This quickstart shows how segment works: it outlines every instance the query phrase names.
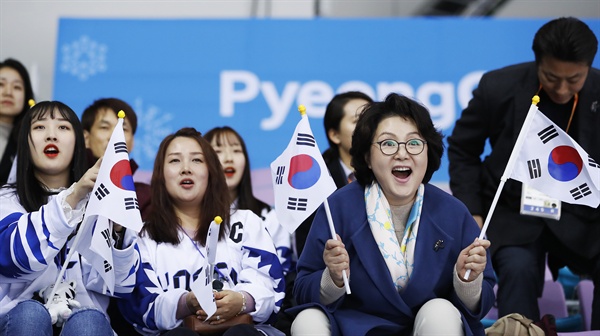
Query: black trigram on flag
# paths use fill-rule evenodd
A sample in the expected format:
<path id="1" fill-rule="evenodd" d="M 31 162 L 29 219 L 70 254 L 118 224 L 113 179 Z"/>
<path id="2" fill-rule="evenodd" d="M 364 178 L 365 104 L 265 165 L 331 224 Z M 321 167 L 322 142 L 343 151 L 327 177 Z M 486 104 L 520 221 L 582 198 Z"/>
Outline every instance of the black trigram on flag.
<path id="1" fill-rule="evenodd" d="M 116 142 L 114 145 L 115 154 L 116 153 L 128 153 L 127 146 L 125 142 Z"/>
<path id="2" fill-rule="evenodd" d="M 297 135 L 296 144 L 298 145 L 315 147 L 316 143 L 316 142 L 313 136 L 309 134 L 303 133 L 298 133 Z"/>
<path id="3" fill-rule="evenodd" d="M 107 273 L 112 270 L 112 265 L 106 260 L 104 260 L 104 267 L 105 273 Z"/>
<path id="4" fill-rule="evenodd" d="M 125 210 L 139 209 L 139 205 L 136 197 L 130 197 L 128 198 L 124 198 Z"/>
<path id="5" fill-rule="evenodd" d="M 553 125 L 548 126 L 548 127 L 537 133 L 540 138 L 541 141 L 545 144 L 559 135 L 557 131 Z"/>
<path id="6" fill-rule="evenodd" d="M 280 183 L 281 185 L 283 181 L 283 177 L 285 170 L 285 166 L 278 166 L 276 174 L 275 183 L 279 185 Z"/>
<path id="7" fill-rule="evenodd" d="M 307 204 L 308 200 L 307 198 L 301 198 L 289 197 L 288 200 L 287 210 L 300 211 L 306 211 Z"/>
<path id="8" fill-rule="evenodd" d="M 600 168 L 600 165 L 597 163 L 596 163 L 592 157 L 588 155 L 588 162 L 589 166 L 596 168 Z"/>
<path id="9" fill-rule="evenodd" d="M 96 197 L 100 200 L 109 194 L 111 194 L 110 193 L 106 187 L 105 187 L 102 182 L 98 187 L 95 192 Z"/>
<path id="10" fill-rule="evenodd" d="M 587 183 L 583 183 L 583 184 L 577 187 L 570 190 L 570 192 L 572 196 L 575 200 L 578 200 L 582 198 L 592 194 L 592 193 Z"/>
<path id="11" fill-rule="evenodd" d="M 103 230 L 102 229 L 101 233 L 105 241 L 105 242 L 109 248 L 111 247 L 110 240 L 110 233 L 108 228 L 107 228 Z"/>
<path id="12" fill-rule="evenodd" d="M 533 159 L 535 160 L 531 160 L 527 161 L 528 168 L 530 177 L 530 179 L 533 179 L 541 177 L 542 170 L 541 168 L 539 159 Z"/>

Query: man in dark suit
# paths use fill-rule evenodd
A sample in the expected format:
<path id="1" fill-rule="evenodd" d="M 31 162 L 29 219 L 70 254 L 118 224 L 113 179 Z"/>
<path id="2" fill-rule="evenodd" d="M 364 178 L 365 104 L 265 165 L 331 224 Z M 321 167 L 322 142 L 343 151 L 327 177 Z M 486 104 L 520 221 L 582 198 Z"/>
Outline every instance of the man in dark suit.
<path id="1" fill-rule="evenodd" d="M 467 107 L 462 114 L 449 138 L 450 186 L 453 194 L 465 203 L 481 227 L 490 207 L 501 178 L 534 95 L 540 95 L 539 110 L 571 136 L 597 163 L 600 159 L 600 70 L 591 67 L 598 47 L 597 38 L 585 23 L 575 18 L 560 18 L 548 22 L 539 29 L 533 40 L 534 62 L 513 65 L 484 74 Z M 591 275 L 595 285 L 592 320 L 592 329 L 600 329 L 600 218 L 600 209 L 561 202 L 562 212 L 559 220 L 520 214 L 523 183 L 508 179 L 495 208 L 487 234 L 491 242 L 492 262 L 498 278 L 497 302 L 500 316 L 512 313 L 520 313 L 534 320 L 541 319 L 537 299 L 542 294 L 547 253 L 549 267 L 555 276 L 559 268 L 566 265 L 576 273 Z M 491 152 L 481 161 L 486 141 L 491 145 Z"/>

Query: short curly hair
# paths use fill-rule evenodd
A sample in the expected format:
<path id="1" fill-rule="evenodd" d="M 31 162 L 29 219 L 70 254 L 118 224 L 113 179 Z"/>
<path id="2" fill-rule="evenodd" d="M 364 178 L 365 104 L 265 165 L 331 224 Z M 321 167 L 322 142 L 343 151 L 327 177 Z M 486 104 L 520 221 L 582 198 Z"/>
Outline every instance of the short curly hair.
<path id="1" fill-rule="evenodd" d="M 435 127 L 428 110 L 421 104 L 407 97 L 399 95 L 395 93 L 390 93 L 383 102 L 373 102 L 368 105 L 358 119 L 352 138 L 352 146 L 350 152 L 352 159 L 352 165 L 355 170 L 355 176 L 357 180 L 361 185 L 365 186 L 372 183 L 375 179 L 374 173 L 369 167 L 368 162 L 371 148 L 377 128 L 382 120 L 391 117 L 397 116 L 415 123 L 419 133 L 427 143 L 428 166 L 422 182 L 423 184 L 429 182 L 434 172 L 439 169 L 444 149 L 443 136 Z"/>

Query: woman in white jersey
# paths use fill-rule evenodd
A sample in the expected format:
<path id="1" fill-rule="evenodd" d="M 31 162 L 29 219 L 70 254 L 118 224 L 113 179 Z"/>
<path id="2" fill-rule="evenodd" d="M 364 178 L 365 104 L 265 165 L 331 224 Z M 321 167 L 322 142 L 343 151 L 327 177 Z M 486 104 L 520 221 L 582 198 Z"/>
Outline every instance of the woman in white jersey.
<path id="1" fill-rule="evenodd" d="M 82 220 L 88 199 L 98 174 L 99 162 L 85 172 L 85 147 L 81 125 L 74 111 L 61 102 L 40 102 L 31 108 L 24 116 L 19 134 L 19 141 L 16 182 L 0 188 L 0 335 L 53 335 L 51 316 L 42 303 L 35 300 L 41 290 L 50 291 L 49 287 L 56 282 L 75 235 L 78 225 Z M 71 314 L 66 321 L 58 317 L 53 332 L 65 336 L 114 335 L 105 312 L 109 297 L 102 294 L 105 284 L 97 271 L 78 254 L 74 253 L 64 273 L 62 282 L 75 282 L 75 292 L 72 298 L 80 304 L 70 303 Z M 121 250 L 113 250 L 116 292 L 130 291 L 135 279 L 132 274 L 139 259 L 134 247 L 129 244 L 128 248 Z"/>
<path id="2" fill-rule="evenodd" d="M 276 334 L 277 330 L 264 323 L 273 319 L 277 313 L 284 295 L 283 273 L 271 238 L 258 216 L 248 210 L 230 210 L 231 202 L 219 158 L 209 143 L 194 128 L 183 128 L 162 141 L 155 160 L 152 182 L 151 212 L 140 235 L 139 244 L 143 264 L 137 275 L 138 281 L 132 294 L 119 302 L 121 311 L 140 333 L 147 335 L 198 335 L 182 326 L 184 318 L 194 315 L 203 322 L 207 317 L 190 287 L 194 281 L 205 274 L 207 233 L 211 222 L 216 216 L 222 216 L 213 275 L 222 286 L 222 290 L 214 293 L 217 310 L 207 323 L 216 324 L 224 323 L 240 314 L 249 313 L 257 325 L 240 325 L 230 328 L 225 334 L 238 332 L 236 328 L 249 329 L 242 332 L 247 335 L 264 335 L 256 329 L 266 330 L 270 334 Z"/>
<path id="3" fill-rule="evenodd" d="M 274 209 L 266 203 L 255 197 L 252 190 L 251 171 L 250 167 L 249 156 L 246 145 L 240 134 L 230 127 L 224 126 L 214 128 L 204 134 L 204 138 L 208 140 L 219 157 L 225 176 L 230 196 L 233 201 L 231 205 L 232 209 L 245 209 L 250 210 L 261 218 L 267 230 L 271 235 L 275 244 L 278 256 L 283 268 L 284 276 L 292 267 L 291 235 L 278 221 Z"/>

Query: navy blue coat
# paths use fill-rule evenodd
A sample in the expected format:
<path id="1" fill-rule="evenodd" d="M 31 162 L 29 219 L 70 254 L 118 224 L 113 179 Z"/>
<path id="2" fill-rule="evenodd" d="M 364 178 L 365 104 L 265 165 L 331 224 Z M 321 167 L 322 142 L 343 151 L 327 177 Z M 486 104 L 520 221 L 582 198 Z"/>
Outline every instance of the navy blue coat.
<path id="1" fill-rule="evenodd" d="M 433 298 L 444 298 L 453 303 L 461 313 L 466 335 L 484 335 L 484 329 L 480 321 L 487 313 L 495 300 L 493 289 L 495 279 L 489 256 L 485 271 L 479 310 L 473 313 L 463 305 L 453 288 L 453 272 L 459 253 L 479 235 L 480 230 L 465 206 L 454 197 L 432 185 L 426 184 L 422 213 L 415 250 L 415 267 L 406 288 L 400 295 L 395 288 L 388 269 L 372 234 L 366 215 L 363 187 L 358 183 L 351 183 L 332 194 L 328 200 L 336 231 L 344 243 L 350 258 L 350 287 L 352 293 L 325 307 L 319 303 L 319 290 L 322 273 L 326 268 L 323 258 L 324 244 L 331 236 L 324 207 L 318 209 L 302 254 L 298 262 L 298 274 L 293 292 L 299 305 L 290 311 L 297 312 L 311 306 L 320 306 L 330 318 L 332 335 L 394 335 L 409 334 L 413 327 L 415 316 L 422 305 Z M 443 248 L 435 250 L 434 246 L 438 240 L 443 240 Z"/>

